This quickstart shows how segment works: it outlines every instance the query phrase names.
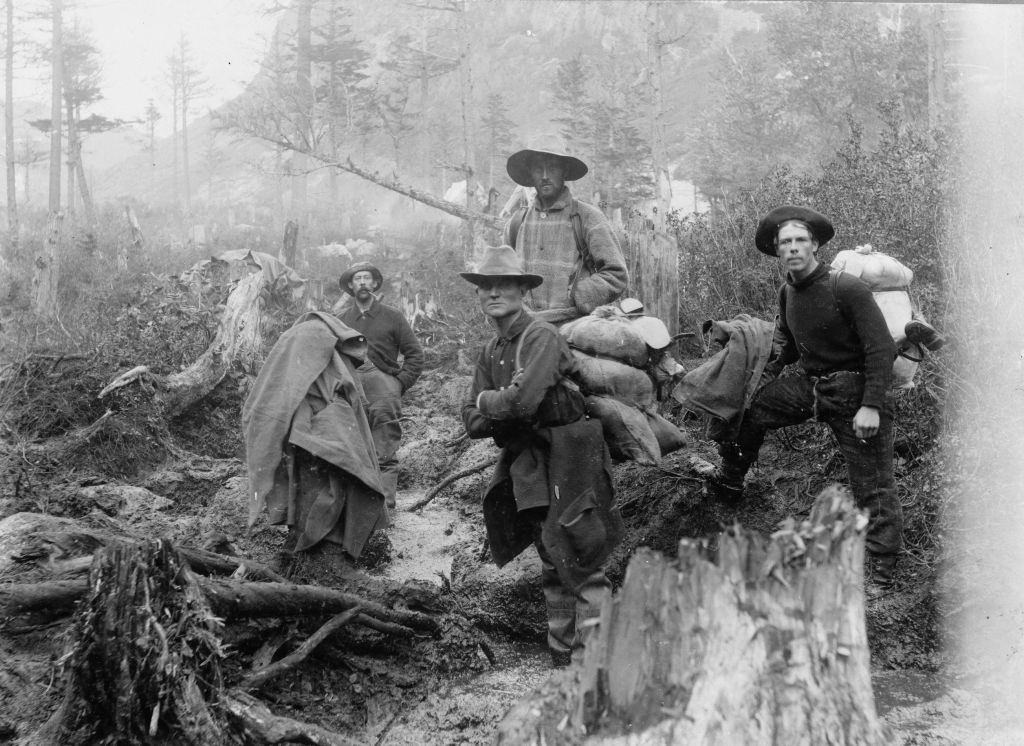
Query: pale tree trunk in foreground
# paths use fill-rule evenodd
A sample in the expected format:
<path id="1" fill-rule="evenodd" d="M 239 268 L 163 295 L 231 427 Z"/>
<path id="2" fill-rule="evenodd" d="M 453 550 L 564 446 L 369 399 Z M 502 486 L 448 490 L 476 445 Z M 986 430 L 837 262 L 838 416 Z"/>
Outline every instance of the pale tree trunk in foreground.
<path id="1" fill-rule="evenodd" d="M 683 539 L 676 562 L 641 548 L 630 562 L 622 588 L 603 608 L 599 626 L 587 644 L 581 669 L 558 688 L 524 701 L 499 725 L 498 743 L 570 743 L 637 744 L 883 744 L 892 742 L 875 709 L 871 685 L 863 599 L 863 531 L 867 521 L 842 490 L 830 488 L 819 495 L 809 520 L 797 526 L 791 520 L 768 539 L 738 527 L 719 535 L 717 558 L 713 559 L 703 542 Z"/>

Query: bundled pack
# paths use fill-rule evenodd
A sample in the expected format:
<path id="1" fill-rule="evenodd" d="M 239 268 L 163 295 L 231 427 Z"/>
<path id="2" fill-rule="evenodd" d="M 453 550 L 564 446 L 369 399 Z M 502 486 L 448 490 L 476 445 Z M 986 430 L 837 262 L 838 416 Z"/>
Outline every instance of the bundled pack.
<path id="1" fill-rule="evenodd" d="M 662 457 L 686 445 L 685 436 L 677 427 L 655 411 L 653 406 L 639 408 L 613 398 L 602 396 L 586 396 L 587 411 L 601 421 L 604 437 L 613 460 L 632 460 L 645 465 L 657 465 Z"/>
<path id="2" fill-rule="evenodd" d="M 913 388 L 913 380 L 924 354 L 919 346 L 909 342 L 906 337 L 905 326 L 913 319 L 913 306 L 907 289 L 912 281 L 914 273 L 895 258 L 875 250 L 869 243 L 854 249 L 839 251 L 831 263 L 831 268 L 857 276 L 869 286 L 884 317 L 891 336 L 896 344 L 898 352 L 892 371 L 892 387 L 897 388 Z"/>
<path id="3" fill-rule="evenodd" d="M 858 246 L 853 250 L 844 250 L 837 253 L 831 264 L 832 268 L 841 270 L 859 278 L 874 292 L 890 291 L 908 287 L 913 279 L 913 272 L 896 259 L 886 254 L 874 250 L 871 244 Z"/>
<path id="4" fill-rule="evenodd" d="M 620 312 L 613 306 L 601 306 L 588 315 L 574 320 L 562 326 L 559 331 L 567 340 L 572 348 L 596 357 L 615 360 L 634 367 L 642 368 L 648 363 L 648 348 L 640 330 L 634 327 L 632 320 Z"/>
<path id="5" fill-rule="evenodd" d="M 629 317 L 617 306 L 601 306 L 589 315 L 563 325 L 560 331 L 573 349 L 577 364 L 575 379 L 586 397 L 590 414 L 601 420 L 611 456 L 618 460 L 631 460 L 650 465 L 659 463 L 661 457 L 685 445 L 685 437 L 677 427 L 655 411 L 661 379 L 672 380 L 683 371 L 667 350 L 671 337 L 663 322 L 656 318 L 644 316 Z"/>
<path id="6" fill-rule="evenodd" d="M 600 396 L 610 397 L 638 407 L 645 407 L 655 404 L 654 385 L 650 377 L 641 369 L 627 365 L 616 360 L 594 357 L 575 349 L 573 354 L 577 362 L 577 381 L 587 393 Z"/>

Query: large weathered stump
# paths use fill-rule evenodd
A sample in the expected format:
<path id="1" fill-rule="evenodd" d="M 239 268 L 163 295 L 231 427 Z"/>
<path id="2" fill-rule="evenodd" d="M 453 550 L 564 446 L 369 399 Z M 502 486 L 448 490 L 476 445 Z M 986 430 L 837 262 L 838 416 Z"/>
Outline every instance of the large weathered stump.
<path id="1" fill-rule="evenodd" d="M 499 729 L 499 742 L 666 744 L 873 744 L 891 741 L 877 717 L 871 688 L 863 593 L 863 533 L 867 518 L 853 508 L 846 492 L 831 487 L 818 497 L 808 521 L 787 521 L 769 538 L 736 527 L 719 535 L 717 554 L 710 551 L 707 541 L 681 540 L 678 559 L 673 562 L 650 550 L 640 549 L 630 562 L 622 588 L 603 609 L 599 626 L 588 642 L 581 670 L 509 714 Z"/>
<path id="2" fill-rule="evenodd" d="M 65 702 L 36 738 L 36 742 L 65 742 L 59 731 L 88 733 L 87 740 L 117 743 L 160 741 L 201 744 L 226 742 L 228 738 L 218 716 L 206 703 L 221 690 L 220 662 L 223 655 L 220 640 L 220 625 L 187 568 L 167 541 L 140 544 L 121 544 L 96 553 L 89 579 L 89 595 L 70 632 L 68 647 L 61 661 L 65 683 Z"/>

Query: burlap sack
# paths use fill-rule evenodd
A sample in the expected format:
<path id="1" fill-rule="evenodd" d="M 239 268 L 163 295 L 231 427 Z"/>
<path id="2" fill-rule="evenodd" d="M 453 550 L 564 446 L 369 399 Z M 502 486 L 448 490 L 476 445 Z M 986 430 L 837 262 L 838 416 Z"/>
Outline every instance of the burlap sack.
<path id="1" fill-rule="evenodd" d="M 614 360 L 594 357 L 574 349 L 577 366 L 574 377 L 584 394 L 610 397 L 640 407 L 644 407 L 653 404 L 655 400 L 654 384 L 645 371 Z"/>
<path id="2" fill-rule="evenodd" d="M 648 360 L 648 347 L 643 337 L 628 318 L 622 315 L 612 315 L 604 316 L 591 314 L 572 321 L 560 327 L 560 332 L 567 340 L 572 348 L 594 356 L 616 360 L 631 366 L 640 368 L 646 365 Z"/>

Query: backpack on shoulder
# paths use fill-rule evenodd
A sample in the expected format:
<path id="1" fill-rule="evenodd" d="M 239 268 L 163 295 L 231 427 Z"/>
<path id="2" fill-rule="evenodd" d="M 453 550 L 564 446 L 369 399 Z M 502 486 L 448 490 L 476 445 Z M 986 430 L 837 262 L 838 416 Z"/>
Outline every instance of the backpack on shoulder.
<path id="1" fill-rule="evenodd" d="M 855 249 L 840 251 L 830 264 L 829 282 L 834 301 L 838 305 L 837 285 L 840 272 L 846 272 L 861 279 L 868 285 L 882 313 L 897 349 L 897 354 L 892 371 L 892 387 L 896 389 L 909 389 L 915 387 L 914 378 L 925 355 L 923 348 L 907 339 L 906 326 L 913 318 L 913 306 L 908 290 L 914 272 L 893 257 L 875 250 L 868 244 Z"/>

